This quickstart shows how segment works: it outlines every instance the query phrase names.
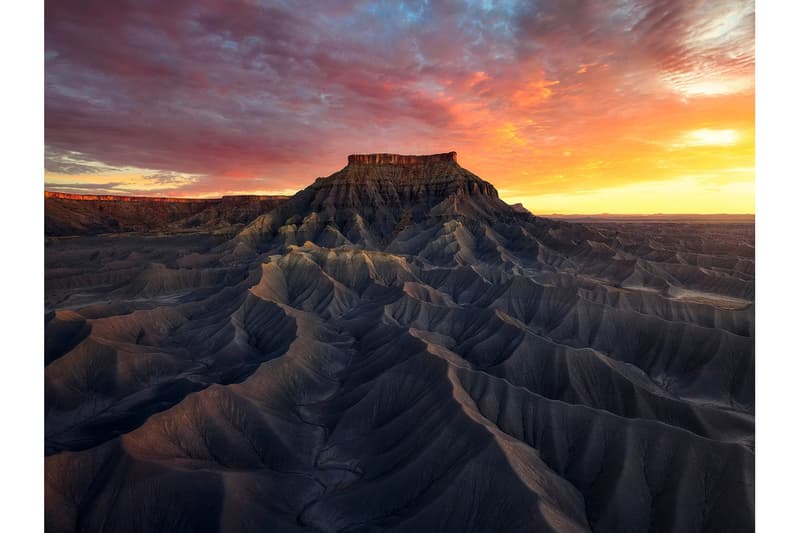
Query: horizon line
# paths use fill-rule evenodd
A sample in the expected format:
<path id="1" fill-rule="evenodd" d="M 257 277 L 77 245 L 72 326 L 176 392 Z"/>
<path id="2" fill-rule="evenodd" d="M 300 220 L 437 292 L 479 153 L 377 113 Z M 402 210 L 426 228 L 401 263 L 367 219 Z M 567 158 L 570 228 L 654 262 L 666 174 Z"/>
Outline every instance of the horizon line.
<path id="1" fill-rule="evenodd" d="M 95 194 L 71 193 L 44 189 L 45 197 L 52 195 L 51 197 L 58 198 L 60 194 L 64 200 L 74 196 L 76 200 L 93 201 L 115 201 L 109 198 L 138 198 L 145 200 L 205 201 L 218 200 L 234 197 L 259 197 L 290 198 L 294 195 L 280 194 L 271 194 L 249 193 L 232 194 L 210 197 L 159 196 L 132 194 Z M 711 213 L 677 212 L 629 213 L 597 212 L 599 213 L 531 213 L 536 216 L 543 217 L 637 217 L 676 216 L 700 216 L 704 217 L 717 216 L 750 216 L 755 217 L 755 213 L 727 213 L 723 212 Z"/>

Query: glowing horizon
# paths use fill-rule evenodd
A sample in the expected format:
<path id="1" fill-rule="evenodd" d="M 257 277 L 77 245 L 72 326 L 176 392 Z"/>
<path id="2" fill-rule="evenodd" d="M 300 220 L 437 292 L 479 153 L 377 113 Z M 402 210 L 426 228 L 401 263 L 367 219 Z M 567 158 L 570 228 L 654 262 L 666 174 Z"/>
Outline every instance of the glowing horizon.
<path id="1" fill-rule="evenodd" d="M 754 213 L 754 2 L 708 2 L 633 0 L 572 4 L 553 0 L 538 3 L 476 2 L 449 5 L 412 2 L 345 2 L 292 10 L 274 2 L 221 3 L 212 7 L 182 1 L 129 8 L 102 3 L 80 12 L 46 1 L 45 189 L 82 194 L 148 195 L 199 198 L 238 194 L 290 194 L 343 167 L 349 153 L 383 152 L 417 154 L 458 151 L 460 164 L 495 185 L 504 201 L 521 204 L 537 214 Z"/>

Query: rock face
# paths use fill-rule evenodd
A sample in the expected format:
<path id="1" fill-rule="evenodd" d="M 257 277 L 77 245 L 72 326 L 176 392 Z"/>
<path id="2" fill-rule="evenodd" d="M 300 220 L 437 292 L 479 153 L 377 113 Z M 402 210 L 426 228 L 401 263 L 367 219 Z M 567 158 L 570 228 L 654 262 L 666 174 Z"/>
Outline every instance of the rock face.
<path id="1" fill-rule="evenodd" d="M 348 165 L 399 165 L 403 166 L 420 165 L 435 163 L 457 162 L 455 151 L 445 153 L 429 155 L 405 155 L 384 153 L 370 154 L 352 154 L 348 156 Z"/>
<path id="2" fill-rule="evenodd" d="M 526 209 L 522 203 L 517 203 L 510 206 L 513 210 L 519 213 L 528 213 L 530 212 Z"/>
<path id="3" fill-rule="evenodd" d="M 232 239 L 200 234 L 99 236 L 53 241 L 46 247 L 45 506 L 47 531 L 732 531 L 753 530 L 754 477 L 753 224 L 575 224 L 544 219 L 505 205 L 492 185 L 459 166 L 454 157 L 376 155 L 350 157 L 347 166 L 259 216 Z"/>
<path id="4" fill-rule="evenodd" d="M 45 234 L 49 236 L 68 236 L 107 233 L 134 232 L 166 232 L 189 231 L 222 232 L 233 233 L 265 211 L 271 209 L 288 198 L 279 196 L 229 196 L 216 199 L 196 199 L 98 195 L 77 195 L 45 191 Z"/>
<path id="5" fill-rule="evenodd" d="M 298 232 L 298 244 L 321 237 L 321 233 L 326 233 L 326 242 L 350 242 L 374 245 L 384 243 L 409 225 L 431 217 L 479 217 L 502 218 L 514 215 L 513 209 L 499 199 L 496 189 L 489 183 L 458 165 L 455 152 L 426 156 L 411 156 L 391 154 L 350 155 L 345 168 L 325 178 L 319 178 L 311 185 L 297 194 L 278 209 L 254 221 L 241 235 L 254 244 L 269 242 L 264 237 L 278 231 L 281 227 Z"/>

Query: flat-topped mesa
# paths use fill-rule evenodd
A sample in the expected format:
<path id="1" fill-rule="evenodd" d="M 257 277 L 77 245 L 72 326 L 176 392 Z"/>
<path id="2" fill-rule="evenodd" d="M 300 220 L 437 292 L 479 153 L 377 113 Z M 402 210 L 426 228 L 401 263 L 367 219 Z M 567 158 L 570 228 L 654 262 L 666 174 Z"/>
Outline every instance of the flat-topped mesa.
<path id="1" fill-rule="evenodd" d="M 45 191 L 45 199 L 73 200 L 78 201 L 102 201 L 125 202 L 160 203 L 200 203 L 209 201 L 204 199 L 182 198 L 158 197 L 133 196 L 117 195 L 91 195 Z"/>
<path id="2" fill-rule="evenodd" d="M 352 154 L 348 156 L 348 165 L 360 164 L 363 165 L 418 165 L 433 162 L 457 162 L 456 157 L 457 155 L 455 151 L 451 152 L 427 155 L 405 155 L 386 153 L 360 154 Z"/>
<path id="3" fill-rule="evenodd" d="M 442 223 L 452 218 L 471 222 L 519 219 L 531 215 L 517 212 L 500 199 L 495 187 L 456 162 L 456 151 L 429 155 L 405 155 L 386 153 L 348 155 L 348 165 L 326 177 L 321 177 L 271 212 L 259 218 L 242 231 L 241 237 L 262 251 L 267 251 L 274 239 L 300 245 L 308 240 L 329 247 L 332 242 L 348 242 L 369 246 L 382 246 L 393 239 L 409 225 Z"/>
<path id="4" fill-rule="evenodd" d="M 45 199 L 52 199 L 97 202 L 149 203 L 214 204 L 239 203 L 286 200 L 290 196 L 268 195 L 229 195 L 216 198 L 193 198 L 171 197 L 132 196 L 126 195 L 94 195 L 67 193 L 52 191 L 45 191 Z"/>
<path id="5" fill-rule="evenodd" d="M 405 155 L 388 153 L 354 154 L 348 156 L 348 165 L 341 170 L 327 177 L 318 179 L 310 188 L 316 191 L 324 191 L 329 203 L 340 207 L 351 202 L 363 204 L 392 202 L 406 204 L 421 202 L 426 205 L 440 202 L 447 197 L 457 195 L 479 195 L 499 198 L 496 189 L 490 184 L 459 165 L 456 160 L 456 151 L 427 155 Z"/>

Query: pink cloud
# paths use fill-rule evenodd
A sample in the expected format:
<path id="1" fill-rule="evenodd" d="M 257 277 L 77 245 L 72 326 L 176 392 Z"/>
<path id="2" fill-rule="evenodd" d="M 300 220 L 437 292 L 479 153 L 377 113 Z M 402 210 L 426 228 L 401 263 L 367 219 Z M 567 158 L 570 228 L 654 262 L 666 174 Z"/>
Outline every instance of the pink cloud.
<path id="1" fill-rule="evenodd" d="M 610 116 L 626 116 L 663 101 L 682 97 L 674 91 L 709 76 L 747 76 L 752 70 L 752 3 L 728 1 L 698 8 L 694 2 L 657 0 L 590 2 L 556 0 L 488 9 L 471 2 L 271 2 L 206 0 L 83 2 L 46 0 L 46 36 L 45 139 L 49 154 L 73 152 L 108 165 L 198 174 L 204 177 L 175 191 L 189 195 L 203 191 L 300 187 L 342 165 L 346 153 L 374 151 L 414 152 L 454 148 L 477 159 L 490 158 L 496 131 L 511 121 L 520 139 L 543 146 L 577 140 Z M 716 21 L 733 26 L 720 34 Z"/>

